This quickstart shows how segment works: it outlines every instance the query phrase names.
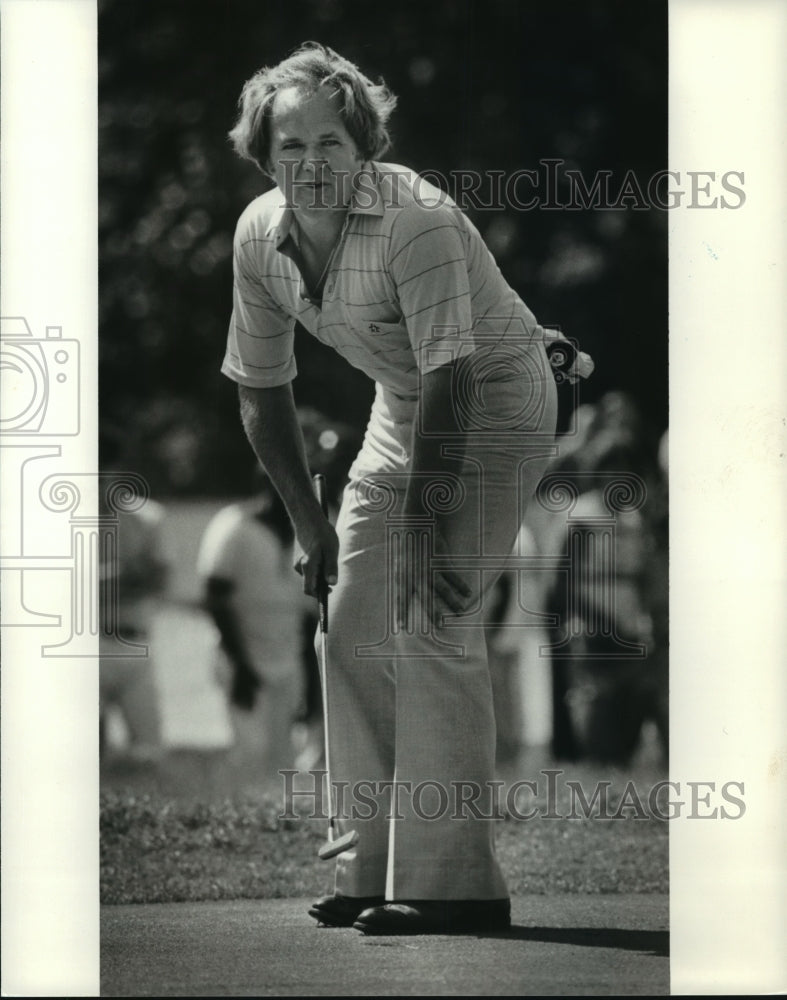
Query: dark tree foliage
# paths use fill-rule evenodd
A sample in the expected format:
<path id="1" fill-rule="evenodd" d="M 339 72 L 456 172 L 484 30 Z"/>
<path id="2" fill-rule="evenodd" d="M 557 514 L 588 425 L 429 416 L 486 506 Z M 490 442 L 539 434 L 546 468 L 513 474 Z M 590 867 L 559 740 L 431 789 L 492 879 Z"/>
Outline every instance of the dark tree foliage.
<path id="1" fill-rule="evenodd" d="M 236 219 L 247 203 L 270 184 L 255 168 L 236 159 L 227 141 L 242 84 L 259 66 L 275 63 L 304 40 L 316 39 L 334 47 L 374 77 L 382 76 L 399 98 L 391 160 L 448 178 L 456 170 L 497 171 L 504 181 L 522 168 L 542 171 L 544 160 L 560 160 L 556 203 L 569 200 L 565 170 L 578 170 L 588 186 L 599 171 L 608 171 L 613 201 L 630 170 L 644 190 L 651 175 L 667 165 L 667 11 L 665 2 L 612 0 L 552 3 L 509 0 L 439 0 L 378 5 L 359 0 L 154 0 L 104 0 L 99 4 L 100 406 L 104 442 L 121 441 L 124 460 L 144 473 L 158 492 L 226 492 L 245 487 L 251 457 L 238 419 L 236 387 L 219 373 L 231 303 L 231 244 Z M 612 388 L 628 390 L 656 431 L 667 425 L 667 212 L 642 204 L 635 192 L 614 209 L 524 209 L 513 204 L 484 208 L 492 189 L 486 182 L 466 209 L 495 254 L 503 273 L 543 323 L 558 324 L 596 358 L 597 372 L 583 390 L 583 400 L 593 401 Z M 369 381 L 303 331 L 298 331 L 296 398 L 335 419 L 362 428 L 372 396 Z M 517 190 L 523 200 L 533 192 L 524 182 Z"/>

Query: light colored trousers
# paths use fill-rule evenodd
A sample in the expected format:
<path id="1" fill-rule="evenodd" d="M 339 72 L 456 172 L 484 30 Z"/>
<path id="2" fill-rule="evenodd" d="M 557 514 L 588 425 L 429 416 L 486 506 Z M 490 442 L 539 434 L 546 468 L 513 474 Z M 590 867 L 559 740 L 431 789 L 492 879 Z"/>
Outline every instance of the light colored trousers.
<path id="1" fill-rule="evenodd" d="M 420 625 L 410 632 L 396 628 L 393 607 L 394 552 L 402 536 L 401 511 L 408 479 L 415 400 L 404 400 L 379 386 L 362 449 L 352 468 L 337 524 L 340 543 L 339 579 L 331 594 L 327 649 L 327 726 L 332 784 L 348 782 L 339 800 L 338 833 L 354 828 L 360 833 L 357 847 L 337 858 L 335 891 L 348 896 L 385 895 L 387 899 L 502 899 L 508 895 L 494 851 L 495 724 L 483 629 L 483 597 L 500 574 L 513 547 L 526 505 L 552 456 L 557 407 L 555 385 L 541 345 L 534 346 L 527 364 L 493 366 L 479 396 L 460 399 L 460 416 L 466 426 L 464 456 L 450 463 L 444 489 L 433 490 L 428 502 L 459 571 L 472 588 L 473 600 L 466 613 L 430 627 L 424 614 Z"/>

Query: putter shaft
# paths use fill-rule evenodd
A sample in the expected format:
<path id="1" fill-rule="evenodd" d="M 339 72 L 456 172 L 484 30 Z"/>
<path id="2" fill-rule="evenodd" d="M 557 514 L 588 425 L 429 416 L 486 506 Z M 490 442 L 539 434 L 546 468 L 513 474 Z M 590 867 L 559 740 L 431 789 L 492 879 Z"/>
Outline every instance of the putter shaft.
<path id="1" fill-rule="evenodd" d="M 328 792 L 329 816 L 329 832 L 328 841 L 318 850 L 318 856 L 324 860 L 335 857 L 355 846 L 359 838 L 357 831 L 351 830 L 339 837 L 336 836 L 336 822 L 331 779 L 328 701 L 328 672 L 327 649 L 328 615 L 328 585 L 321 568 L 321 573 L 318 590 L 319 627 L 321 639 L 323 711 L 326 773 Z M 317 473 L 314 477 L 314 490 L 326 517 L 328 512 L 327 495 L 324 476 Z"/>

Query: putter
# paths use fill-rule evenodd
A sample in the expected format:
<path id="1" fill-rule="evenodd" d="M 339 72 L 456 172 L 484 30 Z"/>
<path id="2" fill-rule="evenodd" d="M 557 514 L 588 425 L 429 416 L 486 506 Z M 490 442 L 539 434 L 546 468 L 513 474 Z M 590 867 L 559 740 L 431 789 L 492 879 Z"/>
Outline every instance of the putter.
<path id="1" fill-rule="evenodd" d="M 318 589 L 319 627 L 321 640 L 323 705 L 326 775 L 328 787 L 329 815 L 329 830 L 327 842 L 320 847 L 318 855 L 321 860 L 329 860 L 351 849 L 360 840 L 357 831 L 353 829 L 338 837 L 335 814 L 333 790 L 331 783 L 330 746 L 328 719 L 327 634 L 328 628 L 328 586 L 321 569 L 321 576 Z M 326 486 L 324 476 L 317 473 L 313 478 L 315 492 L 323 512 L 327 516 L 328 510 Z"/>

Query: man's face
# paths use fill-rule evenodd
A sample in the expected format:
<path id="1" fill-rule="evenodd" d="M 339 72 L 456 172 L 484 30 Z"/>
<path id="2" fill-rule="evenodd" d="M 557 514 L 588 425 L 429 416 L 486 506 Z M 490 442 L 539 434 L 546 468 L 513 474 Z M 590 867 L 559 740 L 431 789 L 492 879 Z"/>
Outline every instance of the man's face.
<path id="1" fill-rule="evenodd" d="M 353 180 L 362 164 L 363 160 L 339 113 L 340 97 L 324 87 L 311 94 L 294 87 L 279 91 L 272 106 L 270 167 L 278 187 L 285 195 L 288 203 L 295 209 L 344 209 L 349 205 L 353 190 Z"/>

